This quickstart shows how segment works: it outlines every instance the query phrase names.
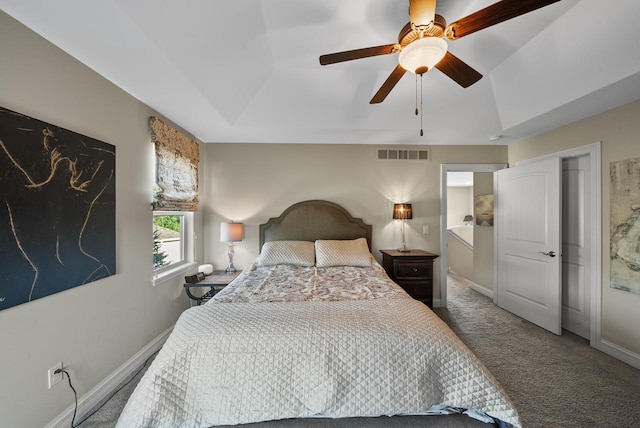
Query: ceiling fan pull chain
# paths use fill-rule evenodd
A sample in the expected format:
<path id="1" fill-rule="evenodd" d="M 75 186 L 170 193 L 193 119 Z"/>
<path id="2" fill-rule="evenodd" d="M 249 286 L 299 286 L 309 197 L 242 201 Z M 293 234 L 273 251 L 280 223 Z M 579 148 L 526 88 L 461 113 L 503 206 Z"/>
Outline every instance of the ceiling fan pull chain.
<path id="1" fill-rule="evenodd" d="M 415 105 L 416 105 L 415 110 L 415 115 L 418 115 L 419 112 L 418 107 L 418 76 L 416 73 L 415 78 L 415 90 L 416 94 Z"/>
<path id="2" fill-rule="evenodd" d="M 424 135 L 423 130 L 423 74 L 420 74 L 420 117 L 421 125 L 420 134 L 421 138 Z"/>

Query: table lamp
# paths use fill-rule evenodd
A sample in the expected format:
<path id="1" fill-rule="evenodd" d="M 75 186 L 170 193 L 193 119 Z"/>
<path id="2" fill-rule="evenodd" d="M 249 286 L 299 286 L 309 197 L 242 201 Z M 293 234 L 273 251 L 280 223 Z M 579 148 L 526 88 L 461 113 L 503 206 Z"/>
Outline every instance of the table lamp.
<path id="1" fill-rule="evenodd" d="M 220 234 L 220 242 L 228 242 L 228 251 L 229 263 L 226 269 L 226 272 L 236 272 L 233 262 L 234 252 L 234 242 L 242 241 L 243 235 L 243 223 L 224 222 L 226 223 L 221 223 Z"/>
<path id="2" fill-rule="evenodd" d="M 405 243 L 405 239 L 404 224 L 407 219 L 412 219 L 412 205 L 407 203 L 398 203 L 394 204 L 393 215 L 393 219 L 401 220 L 402 224 L 402 246 L 397 251 L 403 252 L 407 252 L 411 251 L 407 249 Z"/>

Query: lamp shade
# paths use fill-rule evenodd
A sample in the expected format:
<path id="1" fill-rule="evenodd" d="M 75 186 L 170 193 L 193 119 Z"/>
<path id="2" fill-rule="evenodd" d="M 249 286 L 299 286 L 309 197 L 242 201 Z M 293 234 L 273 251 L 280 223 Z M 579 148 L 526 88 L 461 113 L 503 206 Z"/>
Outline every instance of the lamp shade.
<path id="1" fill-rule="evenodd" d="M 463 218 L 463 222 L 472 222 L 473 220 L 473 216 L 471 215 L 465 215 L 464 220 Z"/>
<path id="2" fill-rule="evenodd" d="M 235 242 L 242 241 L 243 235 L 243 223 L 221 223 L 220 234 L 220 242 Z"/>
<path id="3" fill-rule="evenodd" d="M 448 47 L 446 41 L 438 37 L 426 37 L 416 40 L 404 47 L 399 56 L 399 64 L 406 70 L 416 74 L 423 74 L 432 68 L 445 56 Z"/>
<path id="4" fill-rule="evenodd" d="M 399 219 L 401 220 L 412 219 L 412 205 L 405 203 L 400 203 L 398 204 L 394 204 L 393 215 L 393 219 Z"/>

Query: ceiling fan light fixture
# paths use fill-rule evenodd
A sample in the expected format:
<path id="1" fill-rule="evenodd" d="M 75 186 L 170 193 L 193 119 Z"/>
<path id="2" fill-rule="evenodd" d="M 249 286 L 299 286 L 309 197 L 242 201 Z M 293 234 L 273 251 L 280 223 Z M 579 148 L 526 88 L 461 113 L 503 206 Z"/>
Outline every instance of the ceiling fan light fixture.
<path id="1" fill-rule="evenodd" d="M 448 46 L 444 39 L 437 37 L 424 37 L 411 43 L 402 49 L 399 56 L 399 64 L 406 70 L 416 74 L 423 74 L 432 68 L 446 55 Z"/>

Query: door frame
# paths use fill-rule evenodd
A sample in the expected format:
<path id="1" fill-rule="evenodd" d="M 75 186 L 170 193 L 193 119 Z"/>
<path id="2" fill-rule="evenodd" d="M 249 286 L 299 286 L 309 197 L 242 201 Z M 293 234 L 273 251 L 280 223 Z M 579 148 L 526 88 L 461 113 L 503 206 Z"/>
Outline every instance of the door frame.
<path id="1" fill-rule="evenodd" d="M 447 275 L 448 271 L 447 254 L 447 172 L 494 172 L 498 170 L 507 168 L 507 163 L 501 164 L 441 164 L 441 178 L 440 201 L 441 208 L 440 227 L 440 298 L 438 302 L 434 301 L 434 307 L 447 307 Z"/>
<path id="2" fill-rule="evenodd" d="M 591 144 L 516 162 L 515 166 L 522 165 L 552 158 L 570 158 L 589 155 L 590 171 L 589 183 L 593 190 L 590 194 L 589 207 L 591 218 L 591 229 L 586 232 L 591 234 L 592 244 L 589 252 L 590 274 L 592 279 L 590 290 L 590 346 L 600 350 L 601 337 L 602 301 L 600 290 L 602 285 L 602 237 L 601 200 L 601 141 Z M 494 290 L 497 291 L 497 259 L 494 259 Z M 494 229 L 494 240 L 497 240 L 495 227 Z M 494 303 L 497 295 L 494 291 Z"/>

